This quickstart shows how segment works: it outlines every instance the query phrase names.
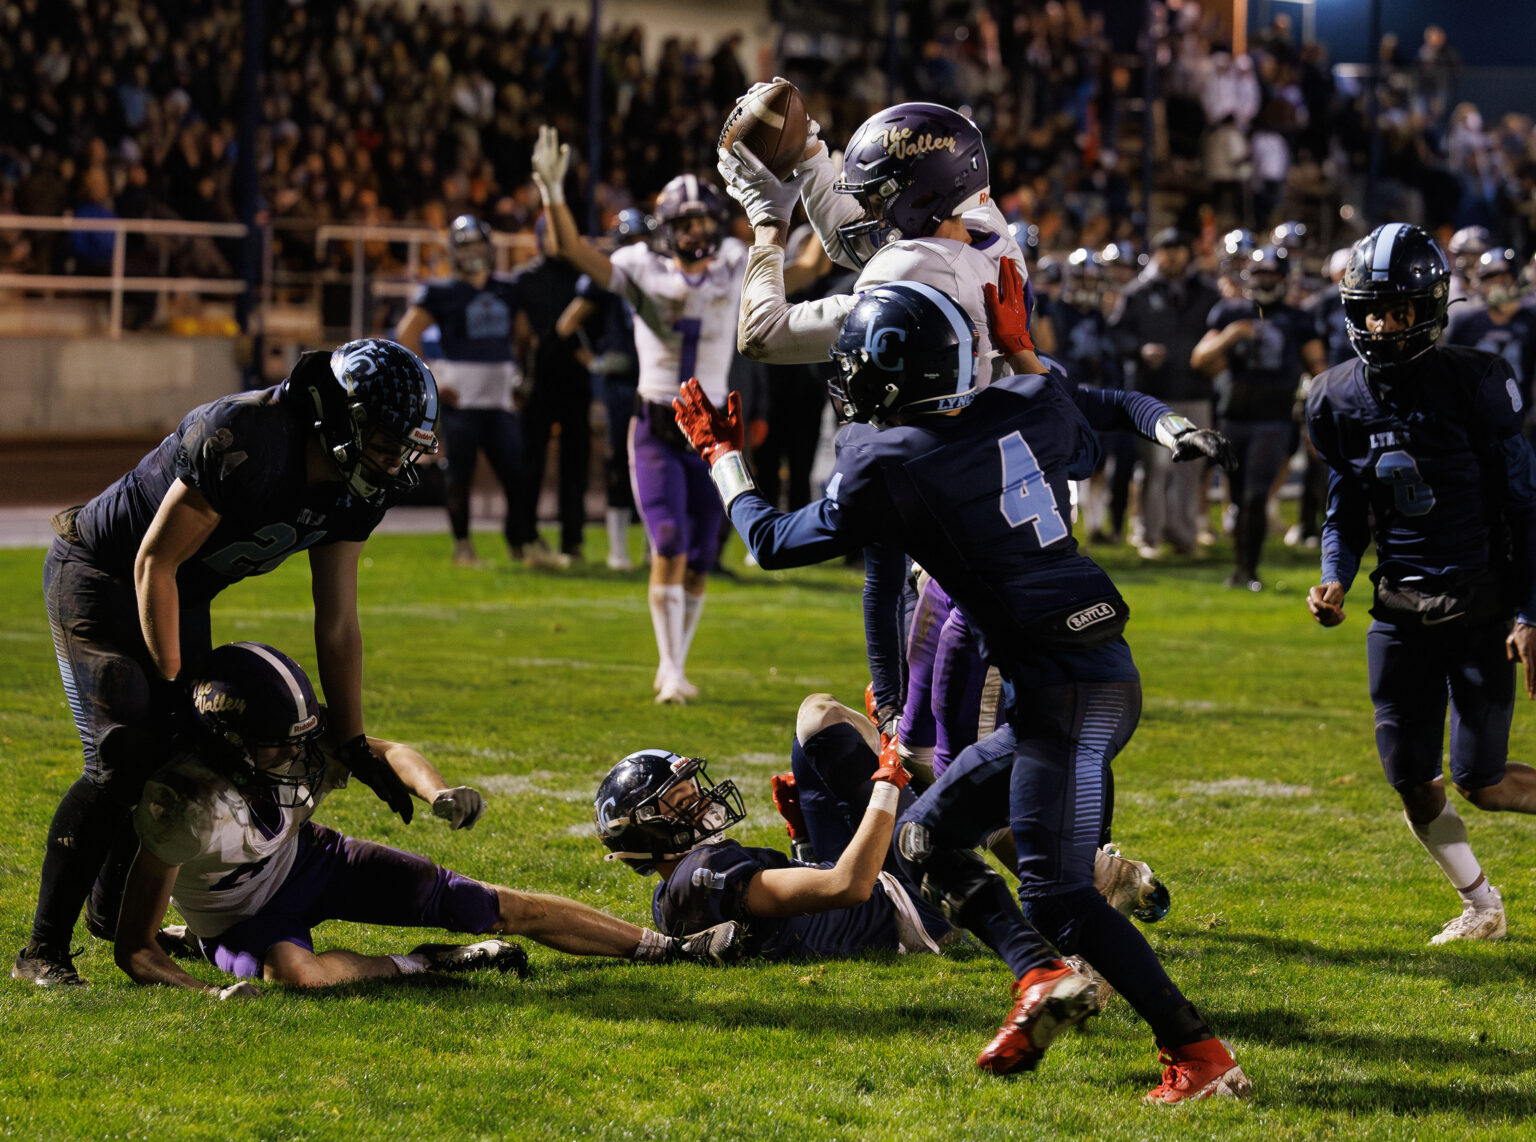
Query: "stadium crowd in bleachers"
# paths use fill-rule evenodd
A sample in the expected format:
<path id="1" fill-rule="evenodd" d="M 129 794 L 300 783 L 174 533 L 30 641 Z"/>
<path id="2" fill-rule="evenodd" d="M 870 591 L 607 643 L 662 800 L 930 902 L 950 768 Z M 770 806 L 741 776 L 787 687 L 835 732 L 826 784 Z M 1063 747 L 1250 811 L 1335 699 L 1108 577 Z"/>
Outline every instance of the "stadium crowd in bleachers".
<path id="1" fill-rule="evenodd" d="M 529 227 L 537 208 L 526 157 L 538 123 L 550 121 L 586 156 L 587 29 L 574 21 L 384 4 L 331 2 L 272 5 L 258 151 L 262 205 L 277 225 L 286 266 L 309 269 L 316 254 L 303 230 L 330 221 L 409 221 L 440 225 L 460 211 L 475 211 L 506 231 Z M 233 220 L 242 6 L 229 0 L 14 0 L 0 8 L 0 73 L 7 113 L 0 121 L 0 208 L 28 213 Z M 1139 220 L 1140 52 L 1073 0 L 973 6 L 957 19 L 914 5 L 897 94 L 965 107 L 990 139 L 994 186 L 1006 210 L 1040 225 L 1043 245 L 1065 248 L 1133 237 Z M 1365 84 L 1339 85 L 1321 44 L 1299 44 L 1283 16 L 1235 57 L 1194 4 L 1169 0 L 1157 29 L 1160 180 L 1176 208 L 1211 199 L 1223 225 L 1262 226 L 1309 204 L 1358 201 L 1369 152 Z M 1536 139 L 1526 115 L 1483 124 L 1474 106 L 1454 102 L 1458 60 L 1439 28 L 1429 28 L 1415 58 L 1388 36 L 1379 91 L 1380 194 L 1390 213 L 1436 227 L 1485 226 L 1525 256 L 1531 252 Z M 648 67 L 642 28 L 614 23 L 602 38 L 604 132 L 597 199 L 605 216 L 646 201 L 678 169 L 711 175 L 717 126 L 750 79 L 734 38 L 715 45 L 669 37 Z M 784 60 L 831 140 L 839 140 L 893 94 L 881 57 L 867 46 L 844 59 Z M 34 234 L 4 243 L 5 268 L 92 270 L 100 262 L 101 244 Z M 191 243 L 175 252 L 173 271 L 203 274 L 221 268 L 218 248 Z"/>

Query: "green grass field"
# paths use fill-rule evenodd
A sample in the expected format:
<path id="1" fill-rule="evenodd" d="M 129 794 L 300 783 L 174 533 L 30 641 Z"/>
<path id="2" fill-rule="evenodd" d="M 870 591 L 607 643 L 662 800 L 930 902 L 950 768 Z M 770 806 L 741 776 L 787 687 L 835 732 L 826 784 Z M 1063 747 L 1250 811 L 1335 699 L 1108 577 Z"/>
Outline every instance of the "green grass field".
<path id="1" fill-rule="evenodd" d="M 0 1138 L 424 1139 L 523 1138 L 683 1139 L 1312 1138 L 1530 1138 L 1536 1098 L 1536 821 L 1465 811 L 1474 845 L 1506 899 L 1512 935 L 1498 944 L 1430 949 L 1425 943 L 1459 904 L 1410 835 L 1377 766 L 1364 670 L 1364 604 L 1335 632 L 1311 624 L 1301 602 L 1316 562 L 1273 545 L 1262 595 L 1224 590 L 1220 556 L 1188 567 L 1140 566 L 1123 554 L 1106 557 L 1134 611 L 1129 636 L 1144 676 L 1146 710 L 1135 740 L 1117 762 L 1116 839 L 1171 886 L 1173 913 L 1146 932 L 1177 981 L 1234 1047 L 1258 1089 L 1253 1104 L 1155 1108 L 1138 1101 L 1159 1077 L 1151 1036 L 1120 998 L 1084 1031 L 1063 1037 L 1034 1076 L 993 1080 L 972 1064 L 1008 1009 L 1008 971 L 986 952 L 710 970 L 577 960 L 533 946 L 534 978 L 462 977 L 305 995 L 271 989 L 258 1001 L 222 1004 L 197 994 L 134 987 L 112 966 L 110 947 L 79 932 L 90 989 L 50 992 L 4 980 L 0 988 Z M 451 569 L 444 537 L 380 536 L 371 542 L 362 587 L 370 730 L 420 745 L 450 780 L 481 787 L 490 807 L 474 831 L 458 835 L 423 813 L 407 828 L 357 785 L 326 802 L 319 818 L 346 831 L 421 851 L 474 877 L 573 896 L 641 923 L 649 922 L 649 882 L 601 859 L 590 825 L 592 791 L 607 767 L 630 750 L 655 745 L 701 754 L 744 789 L 750 816 L 735 833 L 747 844 L 785 841 L 767 793 L 769 774 L 785 769 L 795 709 L 807 691 L 829 690 L 857 706 L 865 681 L 856 573 L 839 567 L 713 582 L 689 671 L 705 696 L 682 710 L 652 705 L 653 644 L 640 574 Z M 40 601 L 41 551 L 1 551 L 0 568 L 0 749 L 7 779 L 0 818 L 0 950 L 8 958 L 26 939 L 48 819 L 80 763 Z M 262 638 L 313 667 L 305 565 L 300 560 L 229 591 L 215 607 L 215 638 Z M 436 935 L 335 924 L 318 941 L 394 953 Z M 1516 715 L 1513 756 L 1531 756 L 1533 711 Z"/>

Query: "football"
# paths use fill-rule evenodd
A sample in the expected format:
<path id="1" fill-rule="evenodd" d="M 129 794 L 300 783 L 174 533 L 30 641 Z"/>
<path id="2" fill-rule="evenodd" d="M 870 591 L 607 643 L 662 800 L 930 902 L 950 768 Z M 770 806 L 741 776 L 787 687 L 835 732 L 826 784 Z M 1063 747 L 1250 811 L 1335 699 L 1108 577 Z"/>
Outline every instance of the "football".
<path id="1" fill-rule="evenodd" d="M 745 96 L 734 106 L 722 129 L 717 145 L 728 152 L 739 140 L 780 180 L 788 178 L 801 158 L 808 138 L 810 120 L 800 93 L 792 82 L 777 79 Z"/>

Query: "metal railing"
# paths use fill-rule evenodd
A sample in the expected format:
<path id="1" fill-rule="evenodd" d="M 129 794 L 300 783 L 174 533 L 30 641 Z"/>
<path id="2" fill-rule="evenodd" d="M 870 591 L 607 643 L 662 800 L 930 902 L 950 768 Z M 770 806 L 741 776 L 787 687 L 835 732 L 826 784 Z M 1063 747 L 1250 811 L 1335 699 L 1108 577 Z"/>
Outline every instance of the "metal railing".
<path id="1" fill-rule="evenodd" d="M 114 237 L 108 275 L 0 272 L 0 290 L 46 291 L 57 294 L 108 293 L 108 335 L 115 340 L 123 334 L 124 295 L 130 293 L 187 293 L 236 299 L 247 291 L 244 279 L 170 276 L 128 273 L 127 235 L 136 234 L 184 238 L 243 239 L 248 231 L 244 224 L 151 219 L 65 218 L 0 213 L 0 231 L 29 231 L 109 233 Z M 315 260 L 324 266 L 330 246 L 339 243 L 351 243 L 351 270 L 342 277 L 350 282 L 350 334 L 353 339 L 367 335 L 367 298 L 410 298 L 424 277 L 424 251 L 446 247 L 446 233 L 433 227 L 350 224 L 330 224 L 314 228 Z M 275 267 L 271 226 L 262 228 L 260 283 L 253 311 L 262 324 L 274 303 L 274 284 L 283 278 L 292 283 L 293 273 Z M 536 241 L 531 235 L 495 233 L 496 268 L 502 271 L 536 250 Z M 406 246 L 404 269 L 387 274 L 369 268 L 366 247 L 378 241 Z M 330 273 L 321 270 L 302 275 L 313 288 L 326 280 Z"/>

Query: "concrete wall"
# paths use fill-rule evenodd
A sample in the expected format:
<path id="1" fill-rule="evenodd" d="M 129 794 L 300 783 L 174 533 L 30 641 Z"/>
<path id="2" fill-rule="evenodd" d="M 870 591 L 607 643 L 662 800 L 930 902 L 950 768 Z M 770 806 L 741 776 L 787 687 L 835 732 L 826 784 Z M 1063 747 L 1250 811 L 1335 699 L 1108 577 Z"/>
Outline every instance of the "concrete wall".
<path id="1" fill-rule="evenodd" d="M 0 344 L 0 436 L 138 436 L 168 432 L 190 408 L 240 388 L 241 380 L 235 357 L 235 342 L 226 338 L 194 338 L 138 334 L 115 341 L 107 338 L 9 337 Z"/>

